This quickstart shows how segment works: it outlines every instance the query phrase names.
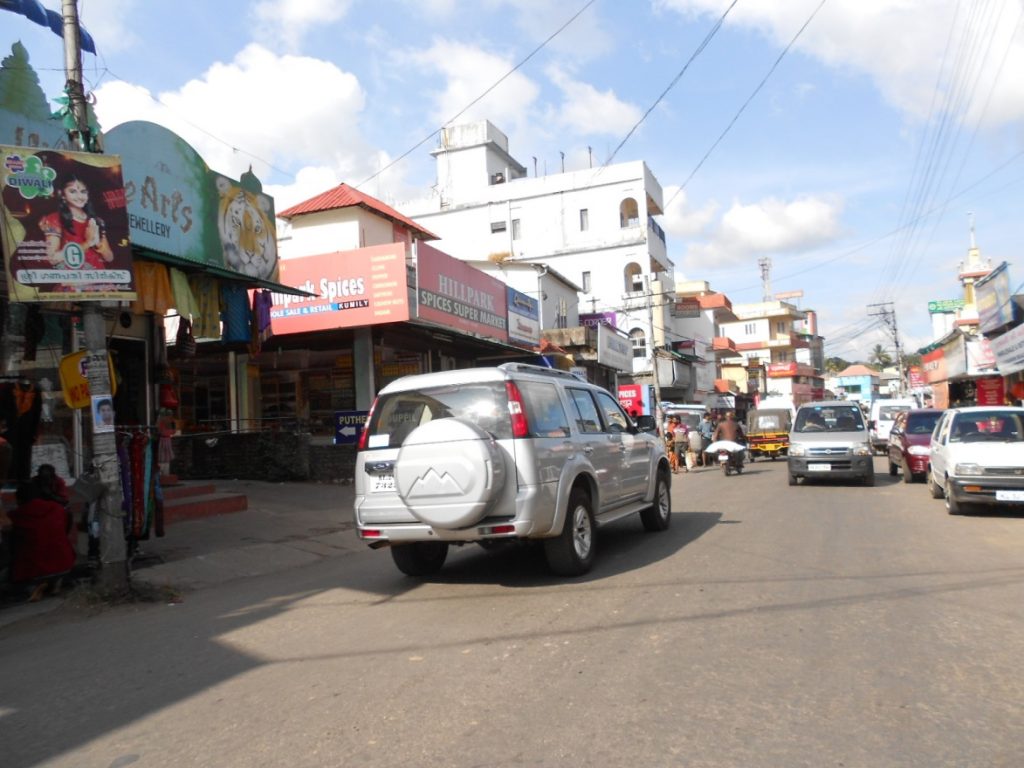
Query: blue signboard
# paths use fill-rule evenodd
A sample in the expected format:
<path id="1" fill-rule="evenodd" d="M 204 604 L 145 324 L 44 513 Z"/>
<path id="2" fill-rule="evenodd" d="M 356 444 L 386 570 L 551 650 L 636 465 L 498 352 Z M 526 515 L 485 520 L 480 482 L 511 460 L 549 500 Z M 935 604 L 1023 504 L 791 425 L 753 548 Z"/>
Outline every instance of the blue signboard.
<path id="1" fill-rule="evenodd" d="M 354 410 L 350 411 L 337 411 L 334 415 L 335 430 L 334 445 L 356 444 L 365 425 L 368 412 Z"/>

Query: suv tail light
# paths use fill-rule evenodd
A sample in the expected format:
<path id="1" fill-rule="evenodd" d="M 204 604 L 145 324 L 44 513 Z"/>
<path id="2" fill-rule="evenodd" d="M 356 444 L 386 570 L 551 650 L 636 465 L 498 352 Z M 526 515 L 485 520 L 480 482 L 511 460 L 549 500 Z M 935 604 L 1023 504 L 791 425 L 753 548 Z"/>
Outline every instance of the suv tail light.
<path id="1" fill-rule="evenodd" d="M 360 434 L 357 445 L 357 452 L 365 450 L 367 447 L 371 421 L 378 402 L 379 398 L 375 398 L 367 415 L 366 421 Z"/>
<path id="2" fill-rule="evenodd" d="M 524 438 L 529 436 L 529 428 L 526 416 L 522 395 L 517 385 L 511 381 L 505 382 L 513 438 Z"/>

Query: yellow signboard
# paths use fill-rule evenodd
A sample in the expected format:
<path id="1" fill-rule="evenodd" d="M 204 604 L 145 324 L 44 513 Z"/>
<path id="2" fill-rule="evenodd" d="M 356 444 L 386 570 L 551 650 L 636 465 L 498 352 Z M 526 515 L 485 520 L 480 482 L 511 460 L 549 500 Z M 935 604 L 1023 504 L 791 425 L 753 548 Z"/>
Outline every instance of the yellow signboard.
<path id="1" fill-rule="evenodd" d="M 63 357 L 59 366 L 59 374 L 65 403 L 71 408 L 76 409 L 83 408 L 91 405 L 91 394 L 88 383 L 87 358 L 88 352 L 83 350 Z M 111 385 L 111 395 L 116 394 L 116 379 L 112 359 L 108 353 L 107 357 L 109 374 Z"/>

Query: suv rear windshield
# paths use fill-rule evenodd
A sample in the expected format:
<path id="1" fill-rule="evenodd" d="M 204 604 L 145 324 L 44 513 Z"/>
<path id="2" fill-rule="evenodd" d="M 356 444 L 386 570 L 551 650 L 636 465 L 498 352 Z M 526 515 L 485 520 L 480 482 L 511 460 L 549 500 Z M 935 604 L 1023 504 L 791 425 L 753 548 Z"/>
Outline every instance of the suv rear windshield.
<path id="1" fill-rule="evenodd" d="M 415 428 L 432 420 L 452 417 L 461 418 L 478 425 L 498 439 L 512 438 L 512 432 L 506 392 L 504 381 L 429 388 L 414 391 L 398 392 L 380 396 L 370 422 L 366 427 L 369 432 L 369 445 L 375 448 L 398 448 Z"/>

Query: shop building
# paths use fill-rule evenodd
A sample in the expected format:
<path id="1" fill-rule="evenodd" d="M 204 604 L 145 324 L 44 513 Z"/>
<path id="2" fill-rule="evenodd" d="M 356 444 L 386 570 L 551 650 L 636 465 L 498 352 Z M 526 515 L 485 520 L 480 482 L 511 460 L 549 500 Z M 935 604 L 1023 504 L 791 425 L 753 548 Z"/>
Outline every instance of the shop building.
<path id="1" fill-rule="evenodd" d="M 568 328 L 575 326 L 570 317 L 597 318 L 629 337 L 633 350 L 629 372 L 633 380 L 652 386 L 656 369 L 661 387 L 686 391 L 689 385 L 677 367 L 680 357 L 655 353 L 669 350 L 673 281 L 664 232 L 654 217 L 663 213 L 661 186 L 643 161 L 620 163 L 586 170 L 541 174 L 535 164 L 532 174 L 510 154 L 507 137 L 487 120 L 444 128 L 439 146 L 434 150 L 438 179 L 428 196 L 402 203 L 401 209 L 419 224 L 438 235 L 437 247 L 461 260 L 474 263 L 486 260 L 508 270 L 518 263 L 553 270 L 581 288 L 575 306 L 557 307 L 553 292 L 539 286 L 545 328 L 561 327 L 550 319 L 565 316 Z"/>

